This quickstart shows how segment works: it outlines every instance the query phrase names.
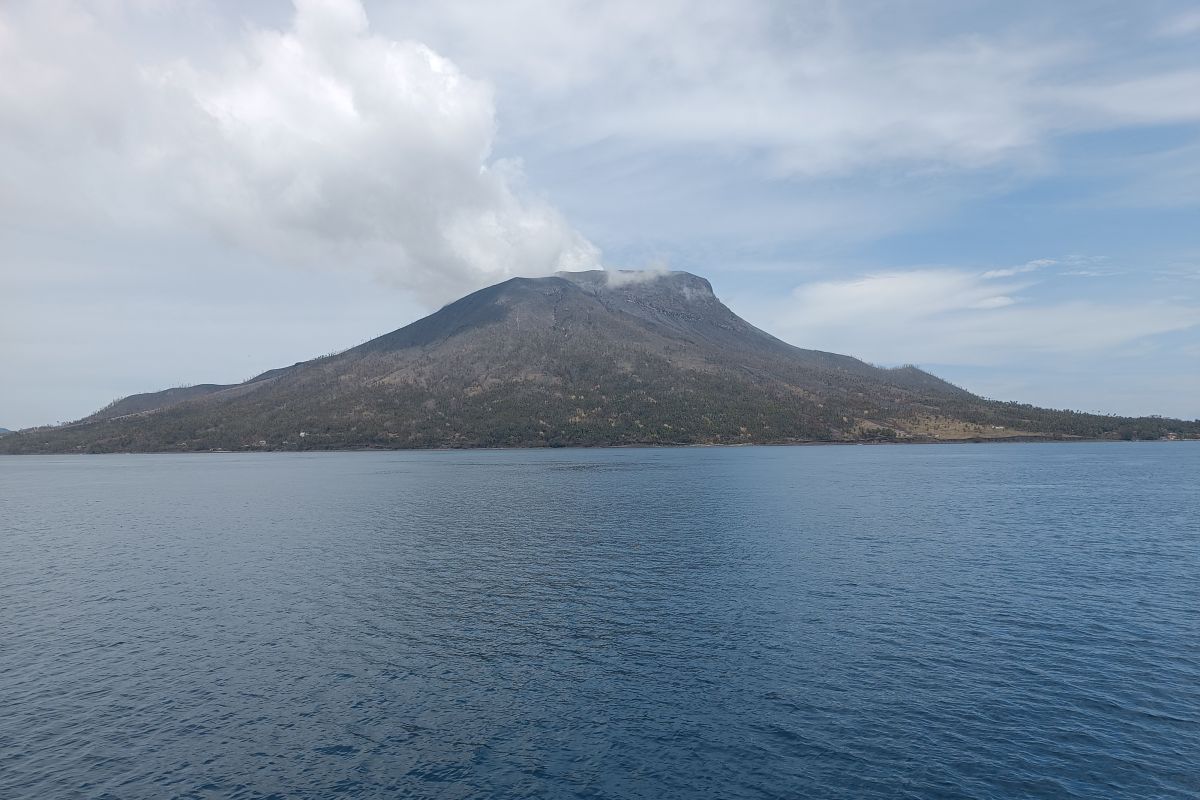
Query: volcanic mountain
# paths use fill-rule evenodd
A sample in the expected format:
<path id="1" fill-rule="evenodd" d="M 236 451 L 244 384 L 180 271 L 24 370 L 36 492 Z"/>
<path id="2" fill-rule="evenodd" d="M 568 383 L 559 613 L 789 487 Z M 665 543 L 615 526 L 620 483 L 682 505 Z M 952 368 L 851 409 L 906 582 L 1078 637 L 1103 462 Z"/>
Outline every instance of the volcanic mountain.
<path id="1" fill-rule="evenodd" d="M 532 279 L 516 278 L 475 292 L 410 325 L 343 352 L 270 371 L 237 385 L 204 384 L 127 397 L 76 423 L 9 434 L 0 441 L 0 452 L 76 452 L 748 443 L 1046 437 L 1137 438 L 1200 434 L 1200 424 L 1150 418 L 1130 419 L 1042 409 L 983 399 L 912 366 L 885 370 L 848 356 L 794 347 L 750 325 L 724 306 L 705 279 L 685 272 L 655 273 L 592 271 Z"/>

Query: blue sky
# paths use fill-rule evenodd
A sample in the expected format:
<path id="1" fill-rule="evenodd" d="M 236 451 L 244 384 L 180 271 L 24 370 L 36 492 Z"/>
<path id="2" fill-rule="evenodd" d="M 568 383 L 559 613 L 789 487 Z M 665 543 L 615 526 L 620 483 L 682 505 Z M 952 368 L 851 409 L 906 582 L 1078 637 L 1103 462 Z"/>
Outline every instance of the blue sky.
<path id="1" fill-rule="evenodd" d="M 1104 412 L 1200 417 L 1200 8 L 1195 3 L 763 2 L 360 3 L 350 0 L 228 4 L 164 0 L 121 3 L 11 2 L 0 8 L 0 265 L 0 425 L 16 427 L 77 418 L 120 395 L 185 383 L 238 381 L 268 368 L 340 349 L 405 324 L 464 293 L 513 275 L 542 275 L 561 268 L 673 268 L 704 274 L 736 312 L 789 342 L 888 364 L 913 362 L 986 396 Z"/>

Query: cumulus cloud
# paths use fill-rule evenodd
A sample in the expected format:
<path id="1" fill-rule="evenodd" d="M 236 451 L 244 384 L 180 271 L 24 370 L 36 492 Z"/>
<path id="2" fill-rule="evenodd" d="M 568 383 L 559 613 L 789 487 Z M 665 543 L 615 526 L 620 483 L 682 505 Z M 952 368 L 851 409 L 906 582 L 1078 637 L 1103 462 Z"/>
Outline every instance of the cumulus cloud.
<path id="1" fill-rule="evenodd" d="M 232 46 L 215 49 L 215 56 L 163 58 L 123 48 L 119 16 L 71 4 L 14 7 L 0 14 L 0 155 L 25 184 L 3 192 L 3 204 L 32 216 L 66 208 L 82 217 L 144 227 L 166 217 L 176 225 L 200 222 L 222 239 L 276 261 L 365 268 L 432 301 L 447 300 L 469 289 L 509 277 L 597 266 L 599 252 L 547 202 L 525 189 L 520 162 L 494 159 L 495 111 L 492 89 L 420 42 L 375 35 L 358 0 L 297 0 L 290 24 L 282 30 L 248 24 Z"/>

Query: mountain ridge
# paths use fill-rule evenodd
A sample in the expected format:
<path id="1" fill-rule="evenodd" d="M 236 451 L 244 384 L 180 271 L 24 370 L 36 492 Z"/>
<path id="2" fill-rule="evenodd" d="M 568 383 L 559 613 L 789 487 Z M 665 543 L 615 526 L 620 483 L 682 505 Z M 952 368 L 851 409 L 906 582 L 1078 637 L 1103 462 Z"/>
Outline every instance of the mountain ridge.
<path id="1" fill-rule="evenodd" d="M 239 384 L 202 384 L 128 396 L 74 423 L 5 435 L 0 452 L 74 452 L 457 447 L 902 441 L 1037 438 L 1150 438 L 1200 436 L 1200 423 L 1083 414 L 987 400 L 912 366 L 884 369 L 846 355 L 806 349 L 783 342 L 743 320 L 717 298 L 708 280 L 690 273 L 593 271 L 511 279 L 473 292 L 408 325 L 344 351 L 268 371 Z"/>

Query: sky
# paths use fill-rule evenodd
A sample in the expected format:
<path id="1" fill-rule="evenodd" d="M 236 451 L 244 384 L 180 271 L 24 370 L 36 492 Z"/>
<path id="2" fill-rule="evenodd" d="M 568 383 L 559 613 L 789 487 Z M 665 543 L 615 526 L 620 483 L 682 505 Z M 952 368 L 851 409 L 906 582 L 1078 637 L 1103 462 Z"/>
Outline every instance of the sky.
<path id="1" fill-rule="evenodd" d="M 16 428 L 78 419 L 120 396 L 185 384 L 238 382 L 265 370 L 336 351 L 396 329 L 475 289 L 518 275 L 539 276 L 561 269 L 682 269 L 706 276 L 733 311 L 788 342 L 888 365 L 913 363 L 986 397 L 1098 412 L 1200 418 L 1200 4 L 1193 2 L 760 1 L 440 2 L 117 0 L 4 0 L 0 16 L 0 427 Z"/>

